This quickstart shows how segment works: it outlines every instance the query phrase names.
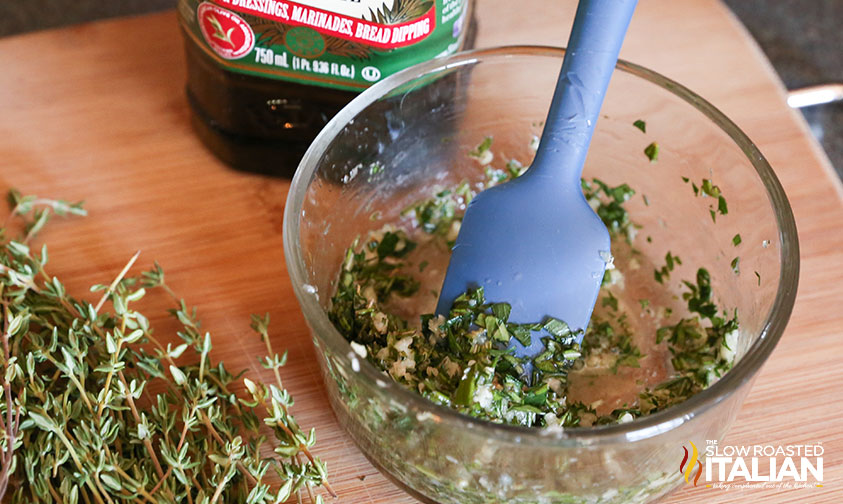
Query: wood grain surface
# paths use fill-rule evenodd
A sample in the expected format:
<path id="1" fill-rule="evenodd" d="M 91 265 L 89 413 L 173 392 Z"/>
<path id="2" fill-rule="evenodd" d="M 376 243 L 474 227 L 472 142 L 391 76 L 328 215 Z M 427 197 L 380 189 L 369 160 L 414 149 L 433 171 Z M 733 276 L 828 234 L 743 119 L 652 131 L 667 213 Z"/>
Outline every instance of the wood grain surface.
<path id="1" fill-rule="evenodd" d="M 294 411 L 302 426 L 317 427 L 318 452 L 328 462 L 332 483 L 343 503 L 407 503 L 416 502 L 376 472 L 339 428 L 328 405 L 302 315 L 295 300 L 283 260 L 281 227 L 288 182 L 230 171 L 213 158 L 192 134 L 184 93 L 184 62 L 175 12 L 92 24 L 0 40 L 0 190 L 12 187 L 45 196 L 86 200 L 90 217 L 56 222 L 41 237 L 51 246 L 49 272 L 60 277 L 77 296 L 86 298 L 88 285 L 109 282 L 136 250 L 143 250 L 136 271 L 158 261 L 164 266 L 173 289 L 199 308 L 205 327 L 215 336 L 214 356 L 233 369 L 248 368 L 251 375 L 269 379 L 255 363 L 263 345 L 248 329 L 250 313 L 271 313 L 273 344 L 291 351 L 283 377 L 297 400 Z M 823 488 L 728 491 L 680 488 L 667 498 L 666 502 L 843 502 L 843 360 L 840 355 L 843 320 L 843 190 L 824 155 L 810 135 L 800 115 L 786 108 L 783 88 L 756 45 L 723 5 L 714 0 L 642 0 L 621 56 L 674 78 L 701 94 L 731 117 L 758 145 L 778 174 L 792 203 L 800 234 L 802 267 L 799 294 L 791 322 L 779 346 L 761 372 L 725 444 L 796 444 L 821 442 L 825 447 Z M 480 0 L 478 46 L 518 43 L 563 45 L 573 17 L 573 2 Z M 173 326 L 164 313 L 167 301 L 162 296 L 144 300 L 160 335 L 170 339 Z"/>

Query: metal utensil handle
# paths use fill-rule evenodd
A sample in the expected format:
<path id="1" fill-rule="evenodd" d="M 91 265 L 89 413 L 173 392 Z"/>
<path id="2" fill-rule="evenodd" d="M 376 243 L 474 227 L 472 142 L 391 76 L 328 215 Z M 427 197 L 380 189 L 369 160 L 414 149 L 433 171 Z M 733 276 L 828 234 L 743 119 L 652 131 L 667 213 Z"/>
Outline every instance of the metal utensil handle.
<path id="1" fill-rule="evenodd" d="M 787 104 L 792 108 L 802 108 L 811 106 L 843 101 L 843 83 L 832 83 L 830 84 L 816 85 L 788 91 Z"/>

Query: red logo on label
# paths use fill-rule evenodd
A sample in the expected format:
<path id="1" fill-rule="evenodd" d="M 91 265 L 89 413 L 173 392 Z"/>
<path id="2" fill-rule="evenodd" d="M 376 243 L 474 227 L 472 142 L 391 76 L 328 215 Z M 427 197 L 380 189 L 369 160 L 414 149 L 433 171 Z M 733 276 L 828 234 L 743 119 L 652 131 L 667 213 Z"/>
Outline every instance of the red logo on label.
<path id="1" fill-rule="evenodd" d="M 222 58 L 230 60 L 241 58 L 250 53 L 255 46 L 255 36 L 249 24 L 237 14 L 207 2 L 203 2 L 197 9 L 198 22 L 202 33 L 209 46 Z"/>

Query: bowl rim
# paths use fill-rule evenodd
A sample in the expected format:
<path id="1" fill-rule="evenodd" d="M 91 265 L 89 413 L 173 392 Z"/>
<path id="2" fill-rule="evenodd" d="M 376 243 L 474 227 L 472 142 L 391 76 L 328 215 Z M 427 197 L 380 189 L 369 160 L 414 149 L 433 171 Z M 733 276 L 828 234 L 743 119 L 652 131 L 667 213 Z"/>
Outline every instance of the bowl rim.
<path id="1" fill-rule="evenodd" d="M 780 270 L 776 297 L 764 320 L 759 336 L 733 368 L 714 384 L 681 403 L 627 423 L 558 429 L 543 429 L 496 423 L 471 417 L 430 401 L 385 376 L 364 358 L 357 372 L 373 383 L 378 381 L 378 387 L 394 401 L 413 411 L 429 411 L 437 415 L 441 422 L 487 434 L 498 441 L 547 446 L 567 446 L 600 445 L 648 439 L 679 427 L 724 400 L 755 376 L 780 339 L 791 315 L 797 291 L 799 274 L 799 244 L 794 216 L 781 184 L 767 161 L 753 142 L 721 111 L 685 86 L 645 67 L 619 59 L 616 69 L 647 81 L 678 97 L 699 111 L 724 131 L 744 153 L 764 185 L 777 222 L 780 244 Z M 284 211 L 283 239 L 285 260 L 293 287 L 308 325 L 340 360 L 349 361 L 354 357 L 349 342 L 337 331 L 313 294 L 305 290 L 307 279 L 299 241 L 301 209 L 319 159 L 329 145 L 332 138 L 362 110 L 392 90 L 422 76 L 478 63 L 489 58 L 515 58 L 525 56 L 553 57 L 561 61 L 565 48 L 535 45 L 514 45 L 470 50 L 418 64 L 391 75 L 362 92 L 340 111 L 321 131 L 305 153 L 292 180 Z"/>

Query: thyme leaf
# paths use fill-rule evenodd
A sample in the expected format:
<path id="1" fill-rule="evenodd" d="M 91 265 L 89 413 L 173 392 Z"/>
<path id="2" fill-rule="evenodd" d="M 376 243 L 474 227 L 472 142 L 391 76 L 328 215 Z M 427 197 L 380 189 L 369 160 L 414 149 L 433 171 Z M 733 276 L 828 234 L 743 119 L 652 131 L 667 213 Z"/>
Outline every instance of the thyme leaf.
<path id="1" fill-rule="evenodd" d="M 136 255 L 111 283 L 92 286 L 91 291 L 104 293 L 96 305 L 72 295 L 59 279 L 45 271 L 48 256 L 45 244 L 36 255 L 28 245 L 52 215 L 86 215 L 82 204 L 25 196 L 11 190 L 8 198 L 12 209 L 2 236 L 16 218 L 23 221 L 23 236 L 0 241 L 0 330 L 4 342 L 0 360 L 5 400 L 0 400 L 0 498 L 12 503 L 53 502 L 223 503 L 236 502 L 254 504 L 282 502 L 292 494 L 322 488 L 331 493 L 325 464 L 313 455 L 315 432 L 304 432 L 288 410 L 294 400 L 282 384 L 280 371 L 287 359 L 273 352 L 268 337 L 268 317 L 253 319 L 253 328 L 266 343 L 268 357 L 263 361 L 276 377 L 275 383 L 265 384 L 245 379 L 213 359 L 211 334 L 201 328 L 196 309 L 174 296 L 159 265 L 137 277 L 128 274 Z M 178 322 L 181 344 L 166 343 L 157 336 L 138 304 L 153 291 L 172 297 L 175 306 L 170 312 Z M 397 242 L 388 253 L 401 253 Z M 246 394 L 235 393 L 243 382 Z"/>

